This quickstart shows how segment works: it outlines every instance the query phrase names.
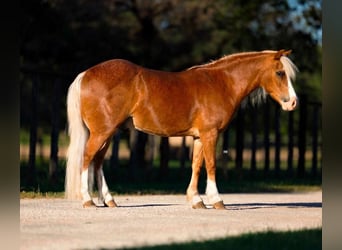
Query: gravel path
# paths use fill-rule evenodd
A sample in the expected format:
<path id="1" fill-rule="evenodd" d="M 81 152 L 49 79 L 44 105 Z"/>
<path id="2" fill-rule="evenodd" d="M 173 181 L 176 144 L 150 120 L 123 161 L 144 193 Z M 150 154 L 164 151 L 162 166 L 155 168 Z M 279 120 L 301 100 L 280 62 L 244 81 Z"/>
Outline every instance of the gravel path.
<path id="1" fill-rule="evenodd" d="M 20 199 L 20 215 L 21 249 L 112 249 L 124 247 L 142 246 L 160 244 L 166 244 L 176 242 L 199 241 L 250 232 L 256 232 L 268 230 L 294 230 L 306 228 L 322 227 L 322 191 L 306 193 L 266 194 L 222 194 L 227 210 L 217 210 L 213 209 L 201 210 L 193 210 L 185 199 L 185 195 L 145 195 L 141 196 L 125 195 L 115 197 L 119 208 L 106 208 L 102 207 L 83 209 L 80 201 L 70 201 L 62 199 Z"/>

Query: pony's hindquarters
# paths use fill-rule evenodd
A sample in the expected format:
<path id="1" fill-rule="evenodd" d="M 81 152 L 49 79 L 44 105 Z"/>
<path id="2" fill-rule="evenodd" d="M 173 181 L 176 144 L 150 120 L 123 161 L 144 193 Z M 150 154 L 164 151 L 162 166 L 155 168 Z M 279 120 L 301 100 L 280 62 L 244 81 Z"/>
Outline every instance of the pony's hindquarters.
<path id="1" fill-rule="evenodd" d="M 83 162 L 83 157 L 85 145 L 89 134 L 88 130 L 85 126 L 82 119 L 81 115 L 80 106 L 80 96 L 81 84 L 84 72 L 79 74 L 69 88 L 67 98 L 67 113 L 69 126 L 68 131 L 70 139 L 67 155 L 66 173 L 65 180 L 65 197 L 69 199 L 81 199 L 81 194 L 80 190 L 81 186 L 81 169 Z"/>

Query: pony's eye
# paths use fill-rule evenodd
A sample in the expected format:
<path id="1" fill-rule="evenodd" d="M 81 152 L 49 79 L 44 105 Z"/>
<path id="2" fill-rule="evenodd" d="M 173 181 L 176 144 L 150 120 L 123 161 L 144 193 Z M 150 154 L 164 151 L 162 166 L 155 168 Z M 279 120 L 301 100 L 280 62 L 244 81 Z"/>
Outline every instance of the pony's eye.
<path id="1" fill-rule="evenodd" d="M 280 77 L 283 77 L 285 74 L 285 72 L 283 71 L 276 71 L 276 75 Z"/>

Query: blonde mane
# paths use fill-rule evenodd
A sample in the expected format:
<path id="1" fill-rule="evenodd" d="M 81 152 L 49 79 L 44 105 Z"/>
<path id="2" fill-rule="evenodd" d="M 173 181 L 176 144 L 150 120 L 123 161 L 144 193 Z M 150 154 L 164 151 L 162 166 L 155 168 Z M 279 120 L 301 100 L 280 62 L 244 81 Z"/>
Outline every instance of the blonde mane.
<path id="1" fill-rule="evenodd" d="M 235 58 L 241 58 L 253 56 L 258 56 L 270 53 L 277 53 L 277 51 L 271 50 L 263 50 L 265 51 L 242 52 L 229 55 L 226 55 L 216 60 L 211 61 L 200 65 L 196 65 L 189 68 L 186 70 L 189 70 L 207 67 L 214 67 L 231 60 Z M 298 69 L 296 66 L 288 57 L 284 56 L 283 55 L 280 59 L 280 60 L 284 68 L 284 70 L 286 74 L 291 80 L 295 80 L 296 74 L 297 71 L 298 73 Z"/>
<path id="2" fill-rule="evenodd" d="M 190 70 L 200 68 L 215 66 L 217 66 L 223 63 L 227 63 L 229 61 L 234 59 L 235 58 L 241 58 L 253 56 L 259 56 L 263 55 L 267 53 L 276 53 L 276 51 L 268 50 L 263 50 L 265 51 L 260 51 L 244 52 L 236 53 L 228 55 L 223 56 L 220 58 L 219 59 L 210 61 L 210 62 L 199 65 L 196 65 L 189 68 L 186 70 Z"/>
<path id="3" fill-rule="evenodd" d="M 298 68 L 296 66 L 288 57 L 284 56 L 283 55 L 280 59 L 281 62 L 284 68 L 284 70 L 286 74 L 291 80 L 295 80 L 296 74 L 297 71 L 298 73 Z"/>

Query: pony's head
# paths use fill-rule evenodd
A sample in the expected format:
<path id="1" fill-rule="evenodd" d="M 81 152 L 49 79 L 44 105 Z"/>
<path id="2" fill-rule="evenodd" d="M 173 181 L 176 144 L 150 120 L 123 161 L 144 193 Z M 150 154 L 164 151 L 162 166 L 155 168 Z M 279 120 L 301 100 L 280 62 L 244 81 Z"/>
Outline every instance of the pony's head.
<path id="1" fill-rule="evenodd" d="M 291 53 L 291 50 L 285 51 L 286 50 L 281 50 L 270 54 L 270 63 L 266 70 L 264 70 L 260 84 L 271 97 L 280 104 L 283 110 L 289 111 L 294 110 L 297 104 L 297 98 L 296 94 L 292 85 L 292 80 L 294 80 L 296 75 L 297 67 L 293 63 L 287 56 L 287 55 Z"/>

